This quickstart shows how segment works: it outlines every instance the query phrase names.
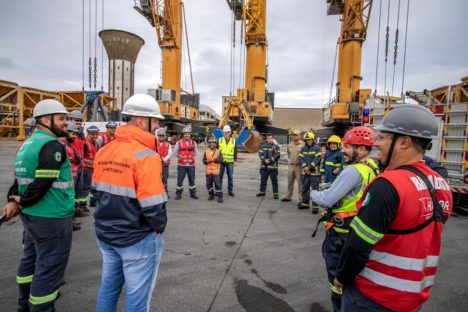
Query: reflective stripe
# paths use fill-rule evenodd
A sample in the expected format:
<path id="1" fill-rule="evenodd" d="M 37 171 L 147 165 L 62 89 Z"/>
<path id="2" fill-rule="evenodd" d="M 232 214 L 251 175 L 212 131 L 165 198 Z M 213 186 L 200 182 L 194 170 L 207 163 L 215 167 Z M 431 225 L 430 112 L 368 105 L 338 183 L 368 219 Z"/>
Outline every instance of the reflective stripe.
<path id="1" fill-rule="evenodd" d="M 439 256 L 428 256 L 423 259 L 419 259 L 399 256 L 384 252 L 380 252 L 373 250 L 369 256 L 369 260 L 373 260 L 386 265 L 395 267 L 406 270 L 421 271 L 428 267 L 437 267 Z"/>
<path id="2" fill-rule="evenodd" d="M 34 179 L 32 178 L 22 178 L 16 177 L 18 185 L 28 185 L 34 181 Z"/>
<path id="3" fill-rule="evenodd" d="M 183 186 L 177 186 L 176 189 L 179 190 L 183 190 Z"/>
<path id="4" fill-rule="evenodd" d="M 35 171 L 35 178 L 58 178 L 60 173 L 60 170 L 53 170 L 39 169 Z"/>
<path id="5" fill-rule="evenodd" d="M 70 182 L 53 182 L 52 187 L 52 188 L 61 189 L 74 187 L 74 182 L 72 181 L 68 181 Z"/>
<path id="6" fill-rule="evenodd" d="M 47 303 L 52 301 L 56 299 L 58 294 L 58 291 L 60 290 L 56 290 L 56 291 L 48 295 L 44 296 L 38 296 L 38 297 L 30 295 L 29 298 L 29 302 L 34 305 L 37 305 Z"/>
<path id="7" fill-rule="evenodd" d="M 334 163 L 330 161 L 326 161 L 325 164 L 326 165 L 337 167 L 341 167 L 341 164 L 339 163 Z"/>
<path id="8" fill-rule="evenodd" d="M 166 193 L 161 194 L 141 199 L 138 199 L 139 202 L 142 207 L 148 207 L 166 202 L 168 198 Z"/>
<path id="9" fill-rule="evenodd" d="M 33 278 L 33 275 L 28 275 L 30 276 L 17 276 L 16 278 L 16 282 L 19 284 L 24 284 L 31 283 Z"/>
<path id="10" fill-rule="evenodd" d="M 189 189 L 196 189 L 196 185 L 192 185 L 194 186 L 189 186 Z"/>
<path id="11" fill-rule="evenodd" d="M 154 150 L 148 149 L 146 149 L 135 153 L 135 157 L 138 159 L 148 156 L 152 155 L 156 155 L 157 154 Z"/>
<path id="12" fill-rule="evenodd" d="M 345 229 L 334 226 L 333 228 L 336 232 L 341 233 L 345 233 L 345 234 L 349 233 L 349 229 Z"/>
<path id="13" fill-rule="evenodd" d="M 329 282 L 329 285 L 332 292 L 338 294 L 338 295 L 342 295 L 342 290 L 339 289 L 334 286 L 335 285 Z"/>
<path id="14" fill-rule="evenodd" d="M 136 198 L 136 195 L 135 190 L 127 187 L 114 185 L 107 183 L 94 183 L 96 190 L 109 193 L 114 195 L 130 197 L 131 198 Z"/>
<path id="15" fill-rule="evenodd" d="M 350 226 L 360 238 L 372 245 L 376 244 L 383 236 L 383 234 L 381 234 L 373 230 L 362 222 L 357 215 L 353 220 Z"/>
<path id="16" fill-rule="evenodd" d="M 419 293 L 426 288 L 434 284 L 435 275 L 430 275 L 426 277 L 420 281 L 414 281 L 410 280 L 402 279 L 384 274 L 368 268 L 366 267 L 358 274 L 361 276 L 379 285 L 387 287 L 392 289 L 414 293 Z"/>

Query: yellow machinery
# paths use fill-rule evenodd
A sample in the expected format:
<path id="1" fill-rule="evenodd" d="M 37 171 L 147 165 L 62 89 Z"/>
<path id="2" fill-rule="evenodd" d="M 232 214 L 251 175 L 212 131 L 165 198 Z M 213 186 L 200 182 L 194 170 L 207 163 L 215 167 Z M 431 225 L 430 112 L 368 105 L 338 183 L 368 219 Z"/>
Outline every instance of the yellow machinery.
<path id="1" fill-rule="evenodd" d="M 253 152 L 258 151 L 260 140 L 260 136 L 254 127 L 263 132 L 265 126 L 271 124 L 273 116 L 273 105 L 274 93 L 268 93 L 266 88 L 267 78 L 266 56 L 267 50 L 266 27 L 266 0 L 226 0 L 234 16 L 234 20 L 242 22 L 243 34 L 246 48 L 245 81 L 244 88 L 238 89 L 236 96 L 223 96 L 223 116 L 218 126 L 220 128 L 225 125 L 231 120 L 246 128 L 239 133 L 238 144 L 244 146 L 248 151 Z"/>
<path id="2" fill-rule="evenodd" d="M 182 24 L 183 12 L 183 1 L 179 0 L 139 0 L 139 6 L 133 7 L 145 17 L 156 30 L 159 45 L 162 50 L 162 79 L 161 88 L 155 90 L 154 95 L 160 106 L 162 114 L 169 120 L 178 120 L 187 121 L 198 120 L 199 114 L 198 110 L 199 94 L 185 92 L 181 87 L 182 36 L 183 28 Z"/>
<path id="3" fill-rule="evenodd" d="M 360 118 L 360 111 L 365 100 L 369 98 L 372 92 L 372 89 L 360 89 L 360 83 L 362 79 L 361 74 L 362 45 L 366 38 L 368 23 L 373 1 L 371 0 L 327 0 L 328 6 L 327 15 L 341 15 L 341 32 L 338 42 L 338 73 L 336 98 L 323 109 L 323 125 L 332 127 L 345 128 L 361 123 Z"/>

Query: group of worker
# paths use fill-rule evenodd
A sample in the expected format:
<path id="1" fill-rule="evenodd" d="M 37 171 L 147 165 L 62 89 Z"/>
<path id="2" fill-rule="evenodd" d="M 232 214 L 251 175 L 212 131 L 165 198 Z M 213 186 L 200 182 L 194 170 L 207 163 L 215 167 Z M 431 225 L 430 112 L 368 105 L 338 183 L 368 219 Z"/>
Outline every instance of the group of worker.
<path id="1" fill-rule="evenodd" d="M 20 214 L 24 227 L 24 248 L 16 279 L 19 287 L 18 311 L 53 311 L 70 254 L 74 214 L 83 210 L 82 198 L 92 189 L 96 207 L 94 214 L 97 243 L 103 257 L 102 277 L 96 305 L 96 311 L 115 311 L 122 289 L 126 285 L 126 311 L 148 311 L 164 245 L 164 232 L 166 225 L 167 179 L 171 147 L 164 139 L 164 132 L 157 130 L 162 116 L 157 102 L 150 95 L 136 94 L 127 100 L 122 111 L 126 124 L 100 138 L 97 130 L 89 126 L 87 139 L 79 138 L 82 119 L 76 114 L 68 113 L 64 106 L 56 100 L 41 100 L 32 111 L 37 128 L 18 151 L 15 163 L 15 180 L 8 193 L 9 202 L 3 207 L 4 221 Z M 308 208 L 311 200 L 313 212 L 317 213 L 319 205 L 327 210 L 318 221 L 326 223 L 326 234 L 322 249 L 331 290 L 334 311 L 415 311 L 426 301 L 434 281 L 440 251 L 443 226 L 452 209 L 452 195 L 446 180 L 424 163 L 423 157 L 438 129 L 434 116 L 426 108 L 415 105 L 400 105 L 389 112 L 378 127 L 379 135 L 365 127 L 355 127 L 343 136 L 341 151 L 345 165 L 340 164 L 340 138 L 330 137 L 323 163 L 321 149 L 314 141 L 314 134 L 308 131 L 303 137 L 305 144 L 301 147 L 299 131 L 295 132 L 289 148 L 288 180 L 293 181 L 301 177 L 301 186 L 299 208 Z M 230 135 L 230 128 L 224 127 L 224 137 L 219 140 L 211 139 L 203 157 L 209 198 L 222 202 L 221 176 L 227 170 L 229 195 L 234 196 L 232 183 L 233 163 L 236 156 L 235 141 Z M 188 174 L 190 197 L 197 199 L 195 183 L 195 157 L 198 145 L 190 139 L 190 128 L 185 128 L 184 137 L 176 143 L 173 153 L 178 159 L 177 199 L 181 198 L 184 177 Z M 265 196 L 267 178 L 272 179 L 274 199 L 279 199 L 277 179 L 280 151 L 271 134 L 267 136 L 259 151 L 261 180 L 259 196 Z M 377 159 L 383 172 L 379 174 L 379 166 L 369 157 L 373 146 L 378 150 Z M 320 182 L 332 181 L 330 188 L 319 190 Z M 77 183 L 81 178 L 85 189 L 91 180 L 89 190 L 79 190 Z M 282 201 L 290 201 L 293 189 L 289 189 Z M 59 138 L 68 138 L 60 143 Z"/>

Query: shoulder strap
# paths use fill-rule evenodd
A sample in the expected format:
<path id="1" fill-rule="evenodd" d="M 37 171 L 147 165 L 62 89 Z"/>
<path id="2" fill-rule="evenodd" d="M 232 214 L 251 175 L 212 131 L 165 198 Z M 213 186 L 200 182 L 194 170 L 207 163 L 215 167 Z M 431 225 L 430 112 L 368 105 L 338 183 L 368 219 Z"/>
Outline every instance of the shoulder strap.
<path id="1" fill-rule="evenodd" d="M 436 192 L 433 186 L 424 174 L 418 169 L 412 166 L 407 165 L 403 165 L 396 169 L 401 169 L 405 170 L 410 171 L 418 176 L 424 183 L 429 191 L 430 192 L 433 204 L 433 213 L 431 217 L 421 224 L 417 226 L 410 229 L 404 230 L 393 230 L 389 229 L 388 232 L 390 234 L 409 234 L 414 233 L 423 229 L 434 221 L 439 222 L 445 223 L 447 219 L 444 214 L 444 212 L 438 201 L 436 196 Z"/>

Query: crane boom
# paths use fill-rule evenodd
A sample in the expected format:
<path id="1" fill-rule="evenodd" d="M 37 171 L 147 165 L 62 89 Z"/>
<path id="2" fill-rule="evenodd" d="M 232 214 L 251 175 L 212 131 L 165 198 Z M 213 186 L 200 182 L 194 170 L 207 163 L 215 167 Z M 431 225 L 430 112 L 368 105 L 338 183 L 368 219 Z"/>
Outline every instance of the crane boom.
<path id="1" fill-rule="evenodd" d="M 340 15 L 341 21 L 341 32 L 338 41 L 338 70 L 337 91 L 335 100 L 323 109 L 323 124 L 326 126 L 351 126 L 356 123 L 359 123 L 359 110 L 362 106 L 365 100 L 371 93 L 371 89 L 360 89 L 360 83 L 362 79 L 361 72 L 362 45 L 366 38 L 369 19 L 373 1 L 371 0 L 327 0 L 328 6 L 327 15 Z"/>

